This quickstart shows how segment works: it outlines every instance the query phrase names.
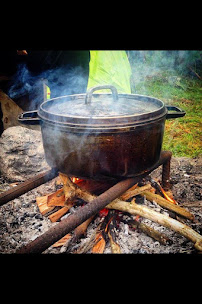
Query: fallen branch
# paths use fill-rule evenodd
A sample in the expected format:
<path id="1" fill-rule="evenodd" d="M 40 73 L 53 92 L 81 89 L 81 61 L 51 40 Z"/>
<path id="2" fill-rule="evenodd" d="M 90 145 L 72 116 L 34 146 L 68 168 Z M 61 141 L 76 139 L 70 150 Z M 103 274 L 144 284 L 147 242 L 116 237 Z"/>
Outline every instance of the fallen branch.
<path id="1" fill-rule="evenodd" d="M 145 206 L 139 205 L 137 204 L 133 201 L 129 203 L 129 202 L 122 201 L 118 199 L 115 199 L 114 201 L 107 205 L 107 208 L 111 209 L 115 209 L 120 211 L 127 212 L 134 215 L 139 215 L 146 218 L 151 220 L 172 230 L 182 235 L 194 243 L 195 248 L 200 251 L 202 251 L 202 236 L 193 230 L 193 229 L 186 225 L 172 218 L 163 214 L 161 214 Z"/>

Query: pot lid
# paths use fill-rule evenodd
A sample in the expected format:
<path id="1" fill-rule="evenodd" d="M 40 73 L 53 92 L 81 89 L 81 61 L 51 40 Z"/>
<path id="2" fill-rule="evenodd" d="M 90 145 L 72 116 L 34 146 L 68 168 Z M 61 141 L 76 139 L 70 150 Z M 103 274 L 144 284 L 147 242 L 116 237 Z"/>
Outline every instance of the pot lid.
<path id="1" fill-rule="evenodd" d="M 104 127 L 106 128 L 114 126 L 123 126 L 129 124 L 138 124 L 156 119 L 166 114 L 166 109 L 162 101 L 152 97 L 135 94 L 118 94 L 114 86 L 99 86 L 91 89 L 85 94 L 81 94 L 69 95 L 51 99 L 45 102 L 40 106 L 39 115 L 42 119 L 48 120 L 57 123 L 63 123 L 82 127 L 95 128 Z M 111 90 L 112 94 L 105 93 L 97 94 L 93 94 L 94 90 L 106 89 L 106 88 Z"/>

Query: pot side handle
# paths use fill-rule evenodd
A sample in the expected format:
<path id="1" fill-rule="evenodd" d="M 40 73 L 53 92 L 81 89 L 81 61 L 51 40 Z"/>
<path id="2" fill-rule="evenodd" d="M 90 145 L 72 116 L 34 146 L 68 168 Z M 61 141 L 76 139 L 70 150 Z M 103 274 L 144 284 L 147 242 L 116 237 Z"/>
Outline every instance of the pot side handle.
<path id="1" fill-rule="evenodd" d="M 40 124 L 40 120 L 38 116 L 38 111 L 27 111 L 29 112 L 24 112 L 19 115 L 18 117 L 18 121 L 23 124 L 32 125 L 38 125 Z"/>
<path id="2" fill-rule="evenodd" d="M 166 105 L 166 107 L 168 111 L 167 116 L 166 114 L 166 119 L 178 118 L 181 117 L 185 116 L 186 112 L 177 107 L 168 105 Z M 170 114 L 169 112 L 170 110 Z"/>

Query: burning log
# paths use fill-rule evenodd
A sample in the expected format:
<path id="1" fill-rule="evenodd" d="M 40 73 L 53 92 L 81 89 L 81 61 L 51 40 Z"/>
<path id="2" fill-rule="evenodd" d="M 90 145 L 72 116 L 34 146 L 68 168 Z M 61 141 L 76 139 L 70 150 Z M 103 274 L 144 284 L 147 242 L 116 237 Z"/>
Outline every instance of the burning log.
<path id="1" fill-rule="evenodd" d="M 115 209 L 120 211 L 127 212 L 134 215 L 139 215 L 157 223 L 175 231 L 176 232 L 182 235 L 194 243 L 195 248 L 200 251 L 202 251 L 202 236 L 193 230 L 193 229 L 186 225 L 170 217 L 163 214 L 161 214 L 145 206 L 139 205 L 134 202 L 134 199 L 131 203 L 127 202 L 116 199 L 108 205 L 107 204 L 107 208 L 111 209 Z"/>

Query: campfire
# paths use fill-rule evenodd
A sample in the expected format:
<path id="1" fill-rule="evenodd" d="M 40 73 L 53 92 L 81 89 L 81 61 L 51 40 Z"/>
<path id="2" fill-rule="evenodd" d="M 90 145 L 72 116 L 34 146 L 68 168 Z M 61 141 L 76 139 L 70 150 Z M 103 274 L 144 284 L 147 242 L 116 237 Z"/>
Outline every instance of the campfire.
<path id="1" fill-rule="evenodd" d="M 59 252 L 74 253 L 103 253 L 107 252 L 116 253 L 122 253 L 123 244 L 120 244 L 124 226 L 124 232 L 125 238 L 137 231 L 148 238 L 152 239 L 155 244 L 160 244 L 164 246 L 171 246 L 173 239 L 168 234 L 164 233 L 162 227 L 170 230 L 186 238 L 188 242 L 192 241 L 195 252 L 202 251 L 202 238 L 200 234 L 190 227 L 190 223 L 196 223 L 197 221 L 193 213 L 178 204 L 173 195 L 170 189 L 170 166 L 171 152 L 162 152 L 160 160 L 156 167 L 153 171 L 162 164 L 162 180 L 153 177 L 147 172 L 141 176 L 118 181 L 116 180 L 102 180 L 98 181 L 90 179 L 81 179 L 77 177 L 71 177 L 61 172 L 48 172 L 25 182 L 5 192 L 1 195 L 1 200 L 2 204 L 19 195 L 49 180 L 55 178 L 56 191 L 40 196 L 35 197 L 37 207 L 42 217 L 46 218 L 53 226 L 47 231 L 35 239 L 19 249 L 16 253 L 25 253 L 42 252 L 49 247 L 62 250 Z M 151 222 L 157 225 L 150 225 Z"/>
<path id="2" fill-rule="evenodd" d="M 69 233 L 52 245 L 55 247 L 65 246 L 66 251 L 70 253 L 76 242 L 81 238 L 85 237 L 89 225 L 97 216 L 99 219 L 99 223 L 93 235 L 85 245 L 78 248 L 74 253 L 84 253 L 88 252 L 95 253 L 103 253 L 107 242 L 110 243 L 112 253 L 121 253 L 120 247 L 117 241 L 117 229 L 121 222 L 128 224 L 130 229 L 138 229 L 160 243 L 166 245 L 172 242 L 167 236 L 152 228 L 148 225 L 141 223 L 141 217 L 145 217 L 178 232 L 194 242 L 197 249 L 201 251 L 201 236 L 196 233 L 186 225 L 169 217 L 155 211 L 141 204 L 141 197 L 145 198 L 152 202 L 154 201 L 162 207 L 192 221 L 194 220 L 194 215 L 184 208 L 177 205 L 177 202 L 164 191 L 159 182 L 149 178 L 137 183 L 129 189 L 122 195 L 109 204 L 105 208 L 100 210 L 98 214 L 89 218 L 76 228 L 73 233 Z M 105 188 L 109 187 L 107 183 L 101 183 L 93 181 L 79 179 L 75 177 L 71 178 L 59 172 L 57 183 L 61 188 L 55 192 L 35 199 L 42 215 L 48 216 L 51 222 L 56 222 L 63 216 L 68 213 L 72 207 L 78 208 L 83 205 L 92 201 L 96 198 L 96 193 Z M 128 214 L 127 218 L 123 216 Z"/>
<path id="3" fill-rule="evenodd" d="M 89 251 L 93 253 L 103 253 L 105 248 L 106 242 L 110 242 L 111 250 L 112 253 L 121 253 L 120 247 L 116 239 L 116 229 L 119 225 L 121 221 L 128 224 L 131 229 L 138 229 L 145 233 L 160 243 L 165 245 L 171 242 L 168 237 L 147 225 L 142 223 L 140 217 L 145 215 L 151 219 L 158 221 L 163 224 L 164 219 L 161 214 L 157 214 L 157 212 L 138 204 L 142 197 L 146 197 L 150 201 L 156 201 L 159 205 L 184 217 L 193 221 L 194 217 L 190 212 L 183 208 L 176 205 L 176 201 L 166 193 L 157 181 L 152 180 L 151 182 L 144 181 L 140 187 L 137 183 L 128 190 L 118 199 L 108 205 L 107 208 L 101 209 L 96 216 L 99 217 L 99 223 L 95 232 L 85 246 L 77 249 L 74 253 L 85 253 Z M 87 202 L 89 203 L 97 196 L 94 194 L 107 187 L 108 183 L 101 183 L 93 181 L 83 180 L 75 177 L 70 178 L 66 175 L 59 173 L 57 184 L 63 187 L 53 193 L 35 199 L 42 215 L 48 216 L 51 222 L 56 222 L 63 216 L 68 213 L 72 207 L 79 207 Z M 85 236 L 89 225 L 96 217 L 92 216 L 76 228 L 72 234 L 69 233 L 52 245 L 58 247 L 65 245 L 66 251 L 70 253 L 72 248 L 80 238 Z M 180 229 L 185 228 L 189 235 L 189 227 L 178 227 L 169 221 L 165 224 L 180 233 L 185 234 Z M 124 219 L 124 214 L 131 214 L 128 220 Z M 159 194 L 159 188 L 161 192 Z"/>

